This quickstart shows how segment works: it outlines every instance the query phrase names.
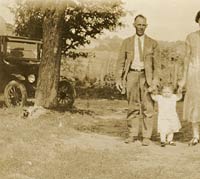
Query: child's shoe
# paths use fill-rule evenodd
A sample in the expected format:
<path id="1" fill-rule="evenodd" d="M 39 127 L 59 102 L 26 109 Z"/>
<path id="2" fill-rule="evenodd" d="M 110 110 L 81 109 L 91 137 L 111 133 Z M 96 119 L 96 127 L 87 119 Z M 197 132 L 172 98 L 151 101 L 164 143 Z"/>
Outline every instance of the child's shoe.
<path id="1" fill-rule="evenodd" d="M 172 141 L 170 141 L 169 140 L 168 145 L 175 146 L 176 146 L 176 143 Z"/>

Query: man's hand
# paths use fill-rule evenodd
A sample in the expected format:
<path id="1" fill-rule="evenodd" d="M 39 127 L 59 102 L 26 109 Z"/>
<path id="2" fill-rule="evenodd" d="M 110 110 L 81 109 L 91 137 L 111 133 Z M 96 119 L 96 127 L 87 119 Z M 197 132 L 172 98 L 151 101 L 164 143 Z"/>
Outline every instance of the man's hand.
<path id="1" fill-rule="evenodd" d="M 158 85 L 160 85 L 158 80 L 154 79 L 152 82 L 151 87 L 155 89 L 158 89 L 156 88 L 160 86 Z"/>
<path id="2" fill-rule="evenodd" d="M 148 88 L 148 92 L 154 95 L 157 94 L 157 88 L 153 86 L 151 86 Z"/>
<path id="3" fill-rule="evenodd" d="M 117 90 L 118 90 L 122 93 L 120 94 L 125 94 L 125 87 L 122 82 L 121 80 L 120 80 L 116 82 L 116 86 Z"/>
<path id="4" fill-rule="evenodd" d="M 151 94 L 156 94 L 159 86 L 159 84 L 158 80 L 153 80 L 149 88 L 148 87 L 148 92 L 153 93 Z"/>
<path id="5" fill-rule="evenodd" d="M 116 86 L 117 90 L 119 90 L 121 92 L 123 88 L 122 81 L 120 80 L 116 82 Z"/>
<path id="6" fill-rule="evenodd" d="M 148 92 L 152 93 L 155 89 L 154 88 L 150 86 L 148 89 Z"/>

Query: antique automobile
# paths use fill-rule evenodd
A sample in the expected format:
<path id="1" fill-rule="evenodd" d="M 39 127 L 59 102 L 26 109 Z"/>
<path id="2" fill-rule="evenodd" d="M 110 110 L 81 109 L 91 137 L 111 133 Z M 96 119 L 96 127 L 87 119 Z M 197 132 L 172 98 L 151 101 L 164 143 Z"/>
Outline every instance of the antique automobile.
<path id="1" fill-rule="evenodd" d="M 0 36 L 0 92 L 4 94 L 4 98 L 6 106 L 11 107 L 19 106 L 23 106 L 27 104 L 28 99 L 34 98 L 35 94 L 38 75 L 39 66 L 41 58 L 42 46 L 42 41 L 38 40 L 30 39 L 25 37 L 7 36 Z M 59 84 L 58 95 L 58 101 L 59 105 L 64 106 L 72 107 L 76 93 L 74 88 L 72 82 L 65 77 L 61 77 Z"/>

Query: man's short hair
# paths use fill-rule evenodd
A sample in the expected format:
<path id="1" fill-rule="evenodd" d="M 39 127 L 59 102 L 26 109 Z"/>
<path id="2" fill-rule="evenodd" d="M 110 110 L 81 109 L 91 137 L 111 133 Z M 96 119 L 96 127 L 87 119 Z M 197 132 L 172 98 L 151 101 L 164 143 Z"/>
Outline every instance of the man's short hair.
<path id="1" fill-rule="evenodd" d="M 136 18 L 140 18 L 138 17 L 145 19 L 146 20 L 147 19 L 144 15 L 140 14 L 136 16 L 134 20 L 134 22 L 138 19 Z"/>
<path id="2" fill-rule="evenodd" d="M 195 22 L 198 23 L 200 16 L 200 11 L 197 12 L 199 13 L 197 13 L 195 18 Z"/>

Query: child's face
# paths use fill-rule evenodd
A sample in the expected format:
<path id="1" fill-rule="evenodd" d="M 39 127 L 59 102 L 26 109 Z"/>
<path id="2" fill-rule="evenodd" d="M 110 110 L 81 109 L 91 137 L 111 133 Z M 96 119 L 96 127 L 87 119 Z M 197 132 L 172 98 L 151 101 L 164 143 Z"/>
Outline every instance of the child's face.
<path id="1" fill-rule="evenodd" d="M 162 91 L 162 95 L 165 97 L 170 97 L 173 93 L 171 88 L 169 87 L 164 87 Z"/>

